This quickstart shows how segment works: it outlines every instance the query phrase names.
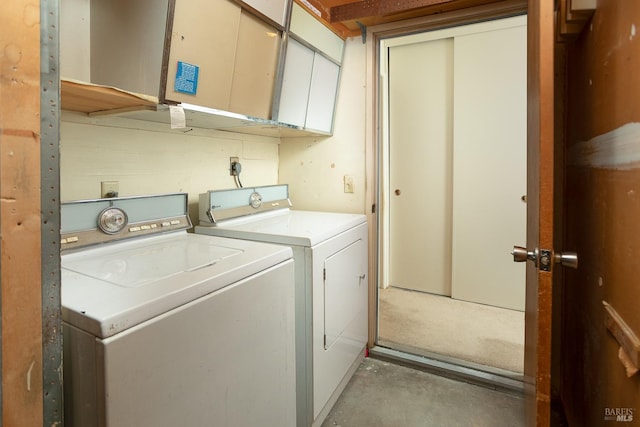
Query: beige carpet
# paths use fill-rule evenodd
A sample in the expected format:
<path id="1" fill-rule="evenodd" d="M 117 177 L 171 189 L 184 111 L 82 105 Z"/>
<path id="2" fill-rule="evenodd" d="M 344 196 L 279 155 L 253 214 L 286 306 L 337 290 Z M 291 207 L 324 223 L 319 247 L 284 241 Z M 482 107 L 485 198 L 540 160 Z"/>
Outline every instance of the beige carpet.
<path id="1" fill-rule="evenodd" d="M 386 289 L 379 289 L 379 340 L 403 345 L 480 364 L 520 373 L 523 372 L 524 344 L 524 316 L 523 312 L 467 302 L 436 295 L 390 287 Z"/>

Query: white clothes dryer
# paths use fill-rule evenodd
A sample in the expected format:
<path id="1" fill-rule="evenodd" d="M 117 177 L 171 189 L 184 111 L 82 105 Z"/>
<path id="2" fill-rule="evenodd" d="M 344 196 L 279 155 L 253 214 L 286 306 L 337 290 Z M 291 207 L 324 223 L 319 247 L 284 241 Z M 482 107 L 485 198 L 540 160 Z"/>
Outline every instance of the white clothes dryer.
<path id="1" fill-rule="evenodd" d="M 168 194 L 155 196 L 91 200 L 62 203 L 62 303 L 64 354 L 65 426 L 149 427 L 206 426 L 253 427 L 259 425 L 295 426 L 294 270 L 291 249 L 281 246 L 186 233 L 191 226 L 187 213 L 187 194 Z"/>
<path id="2" fill-rule="evenodd" d="M 296 343 L 297 411 L 298 427 L 320 425 L 359 365 L 364 355 L 368 336 L 368 294 L 367 267 L 368 263 L 367 224 L 365 215 L 293 210 L 289 201 L 287 184 L 260 187 L 213 191 L 201 194 L 199 202 L 200 225 L 195 227 L 195 233 L 284 245 L 293 248 L 296 284 Z"/>

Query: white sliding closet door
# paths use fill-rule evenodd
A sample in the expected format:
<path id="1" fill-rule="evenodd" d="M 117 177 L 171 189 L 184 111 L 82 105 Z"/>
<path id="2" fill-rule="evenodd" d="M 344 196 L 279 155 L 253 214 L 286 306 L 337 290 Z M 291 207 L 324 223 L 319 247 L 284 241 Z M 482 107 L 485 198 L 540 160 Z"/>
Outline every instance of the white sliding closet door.
<path id="1" fill-rule="evenodd" d="M 389 197 L 390 247 L 389 282 L 393 286 L 450 296 L 451 241 L 452 137 L 452 61 L 453 55 L 451 38 L 396 46 L 389 49 L 389 116 L 390 126 L 389 167 L 390 193 Z"/>
<path id="2" fill-rule="evenodd" d="M 385 186 L 387 232 L 382 233 L 388 239 L 384 285 L 417 290 L 490 305 L 522 310 L 524 306 L 524 266 L 513 263 L 509 252 L 515 242 L 525 240 L 526 206 L 522 199 L 526 192 L 526 17 L 522 16 L 398 38 L 384 42 L 388 55 L 384 93 L 388 106 L 387 138 L 388 166 L 388 182 Z"/>
<path id="3" fill-rule="evenodd" d="M 526 241 L 526 203 L 521 199 L 526 193 L 526 123 L 527 116 L 526 71 L 526 20 L 522 17 L 506 21 L 515 25 L 454 37 L 454 138 L 452 276 L 452 298 L 524 311 L 525 293 L 525 265 L 514 263 L 510 253 L 514 241 Z"/>

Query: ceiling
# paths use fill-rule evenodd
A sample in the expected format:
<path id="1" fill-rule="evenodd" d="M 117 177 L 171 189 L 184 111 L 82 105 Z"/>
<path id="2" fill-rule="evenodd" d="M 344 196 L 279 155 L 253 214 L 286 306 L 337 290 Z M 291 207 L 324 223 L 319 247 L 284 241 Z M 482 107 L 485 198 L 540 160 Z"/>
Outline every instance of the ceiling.
<path id="1" fill-rule="evenodd" d="M 343 37 L 353 37 L 362 33 L 360 28 L 414 18 L 493 3 L 499 3 L 504 0 L 295 0 L 300 4 L 306 7 L 316 14 L 320 13 L 321 19 Z"/>

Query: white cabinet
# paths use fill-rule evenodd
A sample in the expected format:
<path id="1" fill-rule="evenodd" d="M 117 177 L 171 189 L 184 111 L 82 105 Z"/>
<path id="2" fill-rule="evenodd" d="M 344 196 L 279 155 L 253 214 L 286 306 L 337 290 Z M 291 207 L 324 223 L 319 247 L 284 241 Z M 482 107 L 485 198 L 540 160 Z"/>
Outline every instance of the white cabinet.
<path id="1" fill-rule="evenodd" d="M 279 121 L 300 126 L 304 126 L 306 120 L 312 73 L 315 53 L 310 49 L 290 38 L 288 45 L 281 92 L 281 97 L 278 117 Z"/>
<path id="2" fill-rule="evenodd" d="M 337 94 L 340 67 L 317 53 L 314 56 L 314 61 L 309 92 L 309 101 L 307 107 L 307 115 L 304 128 L 330 132 L 332 131 L 334 111 Z"/>
<path id="3" fill-rule="evenodd" d="M 301 40 L 303 40 L 315 49 L 321 52 L 339 64 L 342 62 L 344 47 L 344 41 L 317 19 L 298 4 L 294 3 L 292 10 L 290 33 L 294 35 Z"/>
<path id="4" fill-rule="evenodd" d="M 287 57 L 285 65 L 278 118 L 280 122 L 301 126 L 305 128 L 331 133 L 333 117 L 340 69 L 338 65 L 291 38 L 288 44 Z"/>
<path id="5" fill-rule="evenodd" d="M 334 112 L 340 73 L 340 68 L 344 47 L 344 41 L 296 4 L 294 4 L 290 31 L 291 35 L 288 41 L 283 78 L 277 116 L 279 122 L 301 126 L 306 129 L 328 133 L 332 132 Z"/>
<path id="6" fill-rule="evenodd" d="M 273 21 L 280 26 L 284 28 L 286 25 L 288 10 L 291 0 L 243 0 L 243 3 L 249 6 Z"/>

